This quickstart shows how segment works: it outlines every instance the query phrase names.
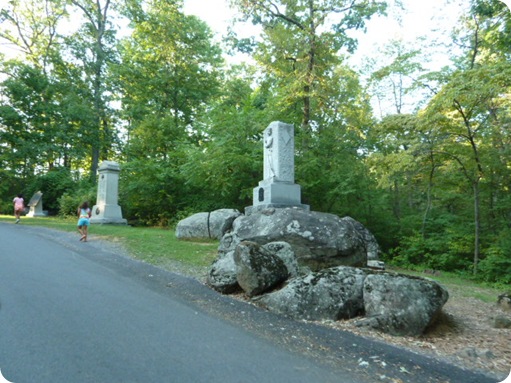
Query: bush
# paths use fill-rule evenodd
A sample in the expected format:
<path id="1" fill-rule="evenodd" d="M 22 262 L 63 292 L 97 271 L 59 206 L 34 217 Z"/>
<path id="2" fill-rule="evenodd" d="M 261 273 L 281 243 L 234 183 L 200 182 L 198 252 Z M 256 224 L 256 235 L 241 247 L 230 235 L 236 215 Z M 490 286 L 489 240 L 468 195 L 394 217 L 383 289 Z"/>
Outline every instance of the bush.
<path id="1" fill-rule="evenodd" d="M 394 249 L 390 254 L 391 263 L 401 267 L 415 269 L 420 268 L 424 268 L 447 271 L 466 270 L 470 269 L 473 253 L 471 237 L 461 233 L 457 233 L 447 230 L 443 233 L 435 234 L 425 239 L 418 233 L 402 238 L 399 247 Z"/>
<path id="2" fill-rule="evenodd" d="M 61 167 L 51 169 L 48 173 L 36 178 L 31 184 L 29 189 L 31 190 L 32 194 L 38 191 L 43 192 L 43 209 L 48 211 L 52 215 L 59 213 L 59 199 L 66 193 L 72 193 L 76 186 L 76 184 L 69 169 Z"/>
<path id="3" fill-rule="evenodd" d="M 22 178 L 16 175 L 11 171 L 4 169 L 0 169 L 0 213 L 8 215 L 13 215 L 13 199 L 16 195 L 21 193 L 25 201 L 26 205 L 30 199 L 29 192 L 26 187 L 27 182 L 25 178 Z"/>
<path id="4" fill-rule="evenodd" d="M 131 225 L 144 226 L 162 226 L 166 228 L 174 215 L 176 210 L 176 195 L 180 192 L 181 184 L 175 175 L 172 167 L 157 163 L 139 161 L 128 163 L 123 166 L 119 191 L 119 199 L 122 203 L 122 207 L 123 215 L 127 218 Z"/>
<path id="5" fill-rule="evenodd" d="M 511 229 L 505 229 L 498 234 L 493 243 L 485 252 L 485 258 L 479 262 L 478 271 L 478 277 L 487 282 L 494 282 L 506 284 L 511 284 Z"/>
<path id="6" fill-rule="evenodd" d="M 89 185 L 82 185 L 79 189 L 71 193 L 65 193 L 60 197 L 58 201 L 59 207 L 58 213 L 60 217 L 76 216 L 77 212 L 77 208 L 85 201 L 88 201 L 91 208 L 96 202 L 96 187 Z"/>

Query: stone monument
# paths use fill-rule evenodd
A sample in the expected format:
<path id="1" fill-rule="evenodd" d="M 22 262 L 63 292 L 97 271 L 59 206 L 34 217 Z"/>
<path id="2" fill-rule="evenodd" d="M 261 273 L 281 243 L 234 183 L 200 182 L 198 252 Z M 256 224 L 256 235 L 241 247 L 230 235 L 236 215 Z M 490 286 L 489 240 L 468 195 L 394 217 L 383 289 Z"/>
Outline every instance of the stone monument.
<path id="1" fill-rule="evenodd" d="M 264 132 L 264 139 L 263 143 L 264 147 L 263 179 L 253 191 L 253 206 L 245 207 L 245 214 L 248 215 L 269 208 L 283 208 L 294 207 L 309 210 L 309 206 L 301 203 L 301 189 L 300 185 L 294 183 L 294 129 L 293 125 L 277 121 L 271 123 Z"/>
<path id="2" fill-rule="evenodd" d="M 29 208 L 30 208 L 28 213 L 27 214 L 28 217 L 43 217 L 47 215 L 43 210 L 42 196 L 43 194 L 40 190 L 33 195 L 28 204 Z"/>
<path id="3" fill-rule="evenodd" d="M 122 214 L 120 206 L 118 204 L 118 186 L 120 167 L 118 163 L 111 161 L 103 161 L 98 168 L 99 175 L 96 205 L 93 206 L 90 222 L 94 224 L 127 224 L 127 220 L 122 218 Z"/>

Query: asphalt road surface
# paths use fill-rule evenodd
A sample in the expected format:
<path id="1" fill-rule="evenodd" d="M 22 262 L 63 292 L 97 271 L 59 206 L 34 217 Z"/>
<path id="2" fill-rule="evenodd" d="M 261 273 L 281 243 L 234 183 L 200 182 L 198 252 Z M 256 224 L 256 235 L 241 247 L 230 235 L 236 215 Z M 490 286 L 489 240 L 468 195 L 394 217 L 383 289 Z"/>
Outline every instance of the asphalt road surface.
<path id="1" fill-rule="evenodd" d="M 219 382 L 223 383 L 308 382 L 414 382 L 496 383 L 496 378 L 461 369 L 390 346 L 313 324 L 293 321 L 221 295 L 196 281 L 125 257 L 109 245 L 91 237 L 88 243 L 80 243 L 78 235 L 25 226 L 0 222 L 0 372 L 7 381 L 15 383 L 113 383 L 118 382 L 165 383 Z"/>

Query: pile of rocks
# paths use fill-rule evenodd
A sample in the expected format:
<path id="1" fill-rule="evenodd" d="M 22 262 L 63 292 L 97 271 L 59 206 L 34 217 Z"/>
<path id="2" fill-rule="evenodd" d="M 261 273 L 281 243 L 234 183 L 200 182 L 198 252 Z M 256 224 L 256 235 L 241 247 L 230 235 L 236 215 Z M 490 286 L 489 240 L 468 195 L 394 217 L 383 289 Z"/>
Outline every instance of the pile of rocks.
<path id="1" fill-rule="evenodd" d="M 433 280 L 366 268 L 369 260 L 378 261 L 379 247 L 373 235 L 360 223 L 349 217 L 340 218 L 335 215 L 293 208 L 273 208 L 246 216 L 234 210 L 224 216 L 233 225 L 218 225 L 222 232 L 218 255 L 209 272 L 208 283 L 213 289 L 225 294 L 242 290 L 256 304 L 267 309 L 296 319 L 313 320 L 335 320 L 360 317 L 358 324 L 396 335 L 420 335 L 436 318 L 449 297 L 447 291 Z M 184 238 L 184 223 L 180 223 L 176 231 L 179 238 Z"/>

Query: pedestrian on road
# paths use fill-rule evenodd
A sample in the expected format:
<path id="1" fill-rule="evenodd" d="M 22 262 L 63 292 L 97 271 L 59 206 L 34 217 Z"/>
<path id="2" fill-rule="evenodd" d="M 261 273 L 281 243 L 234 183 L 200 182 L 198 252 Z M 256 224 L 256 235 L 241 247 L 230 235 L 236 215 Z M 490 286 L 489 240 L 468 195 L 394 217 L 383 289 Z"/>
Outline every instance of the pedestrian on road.
<path id="1" fill-rule="evenodd" d="M 13 200 L 14 208 L 14 214 L 16 218 L 16 224 L 20 222 L 21 213 L 23 212 L 25 207 L 24 202 L 24 200 L 22 194 L 18 194 Z"/>
<path id="2" fill-rule="evenodd" d="M 78 230 L 81 235 L 80 241 L 86 242 L 87 240 L 88 231 L 88 227 L 90 224 L 91 210 L 87 201 L 86 201 L 82 203 L 78 209 L 78 221 L 77 226 Z"/>

